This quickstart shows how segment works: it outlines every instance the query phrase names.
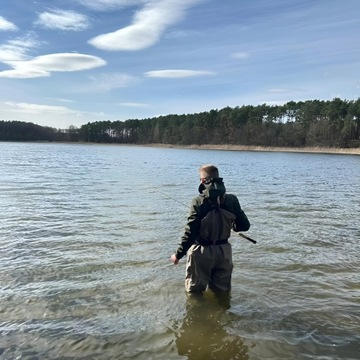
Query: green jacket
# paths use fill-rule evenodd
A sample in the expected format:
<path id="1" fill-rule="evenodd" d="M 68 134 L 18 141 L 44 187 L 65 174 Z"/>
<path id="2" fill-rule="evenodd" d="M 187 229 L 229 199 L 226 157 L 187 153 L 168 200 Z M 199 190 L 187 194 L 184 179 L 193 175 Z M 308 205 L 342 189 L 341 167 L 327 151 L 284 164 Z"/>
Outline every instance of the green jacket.
<path id="1" fill-rule="evenodd" d="M 193 199 L 190 207 L 190 211 L 185 228 L 185 230 L 178 248 L 175 254 L 177 259 L 181 259 L 187 252 L 190 247 L 199 240 L 199 236 L 202 219 L 206 216 L 213 207 L 211 199 L 210 198 L 212 194 L 207 185 L 201 184 L 199 188 L 200 195 Z M 232 228 L 235 231 L 247 231 L 250 227 L 250 223 L 245 213 L 241 208 L 238 198 L 234 195 L 225 193 L 225 187 L 222 182 L 221 178 L 216 179 L 217 183 L 218 193 L 222 198 L 220 205 L 220 208 L 228 211 L 235 215 L 235 220 L 233 221 Z"/>

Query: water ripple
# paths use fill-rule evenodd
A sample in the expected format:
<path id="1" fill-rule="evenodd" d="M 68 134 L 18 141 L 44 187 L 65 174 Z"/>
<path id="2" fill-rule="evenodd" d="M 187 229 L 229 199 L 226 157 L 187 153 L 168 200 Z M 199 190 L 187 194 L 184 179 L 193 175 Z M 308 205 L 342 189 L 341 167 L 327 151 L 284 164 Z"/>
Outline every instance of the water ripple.
<path id="1" fill-rule="evenodd" d="M 0 359 L 181 359 L 193 352 L 198 358 L 231 359 L 332 359 L 357 359 L 359 350 L 360 318 L 359 314 L 360 282 L 359 270 L 360 232 L 356 225 L 360 207 L 358 158 L 326 155 L 251 153 L 144 148 L 117 146 L 0 143 L 3 157 L 0 167 L 0 215 L 1 241 L 0 286 Z M 184 293 L 185 260 L 175 267 L 169 262 L 169 256 L 176 249 L 188 211 L 187 205 L 197 192 L 197 167 L 204 162 L 214 162 L 220 165 L 229 191 L 237 194 L 252 224 L 250 236 L 258 240 L 257 246 L 235 235 L 231 239 L 234 263 L 233 286 L 230 302 L 225 306 L 208 293 L 200 303 L 194 303 Z"/>

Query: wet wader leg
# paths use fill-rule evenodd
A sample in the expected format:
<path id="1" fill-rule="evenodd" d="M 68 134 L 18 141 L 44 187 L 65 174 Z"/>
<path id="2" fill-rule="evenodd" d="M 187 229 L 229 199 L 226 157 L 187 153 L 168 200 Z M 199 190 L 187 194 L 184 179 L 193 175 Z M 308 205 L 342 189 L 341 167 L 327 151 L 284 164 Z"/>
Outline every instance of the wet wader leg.
<path id="1" fill-rule="evenodd" d="M 211 279 L 209 284 L 209 288 L 215 292 L 224 291 L 230 291 L 231 287 L 231 279 L 233 267 L 232 256 L 232 251 L 231 244 L 227 244 L 219 245 L 215 246 L 216 250 L 215 256 L 216 260 L 213 268 L 211 274 Z"/>
<path id="2" fill-rule="evenodd" d="M 188 252 L 186 269 L 185 286 L 185 290 L 188 292 L 201 292 L 205 291 L 208 284 L 210 280 L 211 274 L 211 270 L 214 264 L 214 256 L 211 247 L 204 247 L 200 245 L 192 245 Z"/>

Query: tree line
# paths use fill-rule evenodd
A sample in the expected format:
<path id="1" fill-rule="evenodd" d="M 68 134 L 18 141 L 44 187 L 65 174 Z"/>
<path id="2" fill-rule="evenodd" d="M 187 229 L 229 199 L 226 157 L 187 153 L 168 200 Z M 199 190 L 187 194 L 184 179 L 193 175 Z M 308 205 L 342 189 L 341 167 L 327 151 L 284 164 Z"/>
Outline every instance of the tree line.
<path id="1" fill-rule="evenodd" d="M 131 119 L 124 121 L 111 121 L 107 120 L 87 123 L 78 128 L 72 126 L 67 129 L 61 130 L 18 121 L 0 121 L 0 141 L 73 141 L 105 143 L 140 144 L 157 143 L 179 145 L 202 145 L 207 144 L 214 145 L 223 144 L 236 145 L 294 147 L 337 147 L 341 148 L 360 147 L 360 99 L 350 101 L 335 98 L 330 101 L 312 100 L 295 102 L 291 101 L 283 105 L 272 105 L 264 104 L 256 106 L 250 105 L 238 106 L 233 108 L 229 107 L 193 114 L 174 114 L 144 119 Z"/>

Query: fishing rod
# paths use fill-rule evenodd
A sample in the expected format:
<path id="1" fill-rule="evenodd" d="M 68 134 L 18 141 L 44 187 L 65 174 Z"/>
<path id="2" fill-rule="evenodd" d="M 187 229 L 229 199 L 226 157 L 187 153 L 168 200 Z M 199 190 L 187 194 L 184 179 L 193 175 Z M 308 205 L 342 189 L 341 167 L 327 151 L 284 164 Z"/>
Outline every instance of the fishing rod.
<path id="1" fill-rule="evenodd" d="M 258 243 L 257 242 L 257 241 L 251 238 L 246 235 L 243 234 L 239 232 L 235 232 L 236 234 L 246 239 L 254 244 Z"/>
<path id="2" fill-rule="evenodd" d="M 166 194 L 161 192 L 158 190 L 154 188 L 151 189 L 156 192 L 157 192 L 161 195 L 178 203 L 186 207 L 188 207 L 188 204 L 186 204 L 178 200 L 177 199 Z"/>
<path id="3" fill-rule="evenodd" d="M 159 191 L 158 189 L 154 188 L 151 189 L 157 192 L 161 195 L 178 203 L 182 205 L 188 207 L 186 206 L 189 206 L 182 202 L 177 200 L 177 199 Z M 233 231 L 236 232 L 234 233 L 245 239 L 253 243 L 253 244 L 257 244 L 257 241 L 253 239 L 248 236 L 243 234 L 243 233 Z"/>

